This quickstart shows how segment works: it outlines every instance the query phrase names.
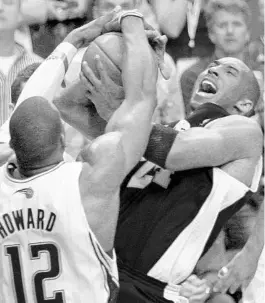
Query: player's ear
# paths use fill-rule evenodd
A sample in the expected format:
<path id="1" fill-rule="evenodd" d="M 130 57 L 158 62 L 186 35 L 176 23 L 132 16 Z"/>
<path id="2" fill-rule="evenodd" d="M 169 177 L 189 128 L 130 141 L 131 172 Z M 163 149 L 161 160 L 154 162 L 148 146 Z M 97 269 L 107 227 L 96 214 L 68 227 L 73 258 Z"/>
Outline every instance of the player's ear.
<path id="1" fill-rule="evenodd" d="M 241 115 L 245 116 L 249 116 L 252 112 L 254 109 L 254 105 L 252 101 L 248 99 L 245 99 L 241 100 L 236 103 L 236 107 L 237 107 L 241 114 Z"/>

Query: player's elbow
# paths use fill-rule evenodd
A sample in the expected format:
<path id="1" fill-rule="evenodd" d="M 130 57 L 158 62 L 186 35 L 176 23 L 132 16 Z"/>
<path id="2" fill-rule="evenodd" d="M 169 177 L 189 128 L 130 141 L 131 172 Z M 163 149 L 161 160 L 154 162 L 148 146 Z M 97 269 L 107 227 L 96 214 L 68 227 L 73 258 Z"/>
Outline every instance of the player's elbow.
<path id="1" fill-rule="evenodd" d="M 255 157 L 259 157 L 261 156 L 263 151 L 264 137 L 263 133 L 259 125 L 258 126 L 254 126 L 252 130 L 251 129 L 245 141 L 249 143 L 245 145 L 248 153 L 250 153 L 250 156 Z"/>

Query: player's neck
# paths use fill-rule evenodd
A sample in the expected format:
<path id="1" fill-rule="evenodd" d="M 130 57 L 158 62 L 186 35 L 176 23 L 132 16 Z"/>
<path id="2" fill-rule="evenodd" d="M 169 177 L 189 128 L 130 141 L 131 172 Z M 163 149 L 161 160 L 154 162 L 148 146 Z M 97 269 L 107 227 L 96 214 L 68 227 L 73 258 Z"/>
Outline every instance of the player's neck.
<path id="1" fill-rule="evenodd" d="M 8 57 L 13 55 L 15 50 L 15 43 L 14 36 L 14 32 L 0 32 L 0 43 L 1 47 L 0 48 L 0 56 L 4 57 Z"/>
<path id="2" fill-rule="evenodd" d="M 244 61 L 244 53 L 243 51 L 238 53 L 227 53 L 220 49 L 216 48 L 215 51 L 215 55 L 218 59 L 220 58 L 227 57 L 231 57 L 236 58 L 240 60 Z"/>
<path id="3" fill-rule="evenodd" d="M 17 179 L 25 179 L 41 174 L 50 170 L 58 165 L 58 164 L 63 161 L 59 161 L 59 162 L 48 165 L 47 165 L 44 167 L 34 169 L 24 170 L 23 170 L 19 168 L 16 169 L 13 174 L 13 177 Z"/>

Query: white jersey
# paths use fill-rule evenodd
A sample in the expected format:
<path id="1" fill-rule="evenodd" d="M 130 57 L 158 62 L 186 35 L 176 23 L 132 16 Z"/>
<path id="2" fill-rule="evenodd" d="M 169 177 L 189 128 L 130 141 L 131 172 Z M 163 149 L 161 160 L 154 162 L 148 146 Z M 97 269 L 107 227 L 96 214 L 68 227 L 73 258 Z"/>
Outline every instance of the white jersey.
<path id="1" fill-rule="evenodd" d="M 79 189 L 79 178 L 82 167 L 82 163 L 66 163 L 62 162 L 50 170 L 27 179 L 19 180 L 10 177 L 8 166 L 2 167 L 0 173 L 0 303 L 38 303 L 43 302 L 66 303 L 99 303 L 112 302 L 118 290 L 118 274 L 115 254 L 112 259 L 103 250 L 89 226 L 81 201 Z"/>

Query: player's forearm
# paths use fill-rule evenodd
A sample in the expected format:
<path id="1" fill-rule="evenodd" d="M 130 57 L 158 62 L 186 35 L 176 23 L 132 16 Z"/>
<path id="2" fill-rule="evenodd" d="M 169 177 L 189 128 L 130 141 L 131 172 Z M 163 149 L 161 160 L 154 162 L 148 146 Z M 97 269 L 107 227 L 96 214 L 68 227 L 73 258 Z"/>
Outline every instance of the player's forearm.
<path id="1" fill-rule="evenodd" d="M 261 205 L 257 216 L 255 225 L 249 238 L 244 248 L 251 257 L 251 258 L 255 258 L 257 259 L 259 258 L 264 246 L 264 201 Z"/>
<path id="2" fill-rule="evenodd" d="M 244 125 L 234 128 L 226 127 L 215 129 L 208 129 L 201 127 L 195 127 L 179 132 L 182 124 L 185 130 L 185 124 L 190 124 L 187 121 L 176 125 L 176 130 L 169 127 L 158 125 L 154 125 L 151 134 L 145 156 L 148 160 L 167 169 L 174 171 L 184 170 L 202 167 L 215 166 L 219 166 L 235 160 L 251 157 L 257 157 L 261 152 L 259 134 L 254 127 L 252 130 L 249 125 L 244 128 Z M 251 150 L 245 142 L 253 142 Z M 243 134 L 244 138 L 241 138 Z"/>
<path id="3" fill-rule="evenodd" d="M 125 44 L 123 66 L 122 71 L 123 85 L 125 93 L 125 99 L 131 102 L 141 100 L 145 97 L 149 97 L 153 94 L 155 94 L 155 89 L 150 78 L 155 76 L 152 73 L 154 69 L 154 61 L 152 57 L 151 47 L 150 47 L 145 33 L 142 19 L 136 17 L 130 16 L 123 19 L 121 25 Z"/>
<path id="4" fill-rule="evenodd" d="M 125 99 L 121 106 L 116 111 L 111 118 L 106 128 L 106 132 L 115 131 L 120 132 L 122 136 L 122 143 L 126 160 L 126 165 L 125 170 L 127 174 L 139 160 L 143 154 L 146 147 L 151 128 L 151 121 L 156 104 L 156 99 L 155 95 L 156 89 L 156 78 L 157 68 L 154 63 L 154 59 L 144 31 L 143 21 L 139 18 L 135 17 L 127 17 L 122 20 L 122 30 L 124 34 L 124 38 L 125 48 L 123 56 L 123 85 L 125 93 Z"/>
<path id="5" fill-rule="evenodd" d="M 144 116 L 146 121 L 150 121 L 152 115 L 156 104 L 155 99 L 155 95 L 156 87 L 151 78 L 147 79 L 147 75 L 153 71 L 152 60 L 150 49 L 145 33 L 142 19 L 134 16 L 128 16 L 121 21 L 122 28 L 124 39 L 124 47 L 122 71 L 123 86 L 125 94 L 125 99 L 123 103 L 113 115 L 108 123 L 106 130 L 107 132 L 116 131 L 122 131 L 126 130 L 126 132 L 131 129 L 130 125 L 134 124 L 133 117 L 135 115 L 142 109 L 142 119 Z M 140 121 L 139 117 L 136 118 Z M 153 101 L 151 97 L 151 96 L 153 96 Z"/>
<path id="6" fill-rule="evenodd" d="M 25 86 L 17 102 L 17 106 L 26 99 L 31 97 L 38 96 L 42 97 L 51 102 L 58 91 L 64 78 L 65 72 L 67 71 L 68 67 L 77 51 L 77 50 L 72 44 L 62 42 L 52 53 L 40 66 L 28 81 Z"/>

